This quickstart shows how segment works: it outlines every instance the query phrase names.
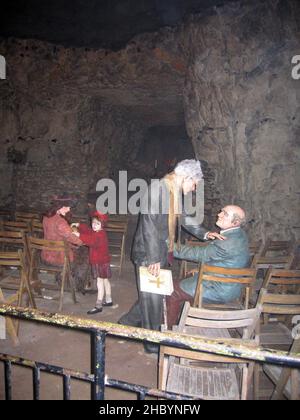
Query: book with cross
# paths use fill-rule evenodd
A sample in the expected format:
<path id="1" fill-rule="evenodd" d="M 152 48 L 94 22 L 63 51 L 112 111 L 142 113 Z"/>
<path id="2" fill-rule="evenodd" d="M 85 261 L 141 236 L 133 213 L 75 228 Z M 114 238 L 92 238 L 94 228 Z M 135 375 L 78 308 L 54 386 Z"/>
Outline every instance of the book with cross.
<path id="1" fill-rule="evenodd" d="M 147 267 L 139 267 L 140 281 L 140 290 L 143 292 L 153 293 L 163 295 L 171 295 L 173 292 L 173 285 L 172 274 L 171 270 L 161 269 L 158 277 L 151 275 L 148 271 Z"/>

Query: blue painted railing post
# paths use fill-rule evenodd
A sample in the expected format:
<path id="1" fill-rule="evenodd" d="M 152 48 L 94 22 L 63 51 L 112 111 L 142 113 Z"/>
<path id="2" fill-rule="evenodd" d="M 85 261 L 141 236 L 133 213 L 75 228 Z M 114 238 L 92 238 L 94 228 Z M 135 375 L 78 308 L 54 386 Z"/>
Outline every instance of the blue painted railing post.
<path id="1" fill-rule="evenodd" d="M 92 385 L 92 400 L 104 400 L 105 382 L 105 338 L 106 334 L 102 331 L 92 332 L 92 353 L 91 357 L 92 365 L 92 372 L 94 375 L 94 382 Z"/>

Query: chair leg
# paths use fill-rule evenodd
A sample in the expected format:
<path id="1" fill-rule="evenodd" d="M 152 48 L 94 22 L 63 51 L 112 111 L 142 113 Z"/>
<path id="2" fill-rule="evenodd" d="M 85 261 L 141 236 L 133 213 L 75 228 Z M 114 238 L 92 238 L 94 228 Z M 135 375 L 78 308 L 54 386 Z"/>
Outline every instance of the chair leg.
<path id="1" fill-rule="evenodd" d="M 18 337 L 17 331 L 15 326 L 11 318 L 7 317 L 5 317 L 5 319 L 7 331 L 11 338 L 13 342 L 14 346 L 16 346 L 20 344 Z M 0 303 L 6 303 L 6 302 L 2 291 L 0 287 Z"/>
<path id="2" fill-rule="evenodd" d="M 299 378 L 300 380 L 299 374 L 299 370 L 297 369 L 292 369 L 291 374 L 291 400 L 299 400 L 300 398 L 300 393 Z"/>
<path id="3" fill-rule="evenodd" d="M 261 370 L 260 365 L 259 363 L 255 363 L 254 367 L 254 371 L 253 378 L 254 378 L 253 383 L 253 394 L 254 400 L 259 400 L 259 396 L 260 378 L 260 372 Z"/>
<path id="4" fill-rule="evenodd" d="M 242 378 L 241 395 L 241 400 L 247 400 L 248 390 L 248 373 L 249 375 L 248 369 L 249 369 L 248 367 L 244 367 L 242 370 Z"/>
<path id="5" fill-rule="evenodd" d="M 10 336 L 13 342 L 14 347 L 15 346 L 18 346 L 20 343 L 16 329 L 16 328 L 11 318 L 7 317 L 6 318 L 6 325 L 8 333 Z"/>
<path id="6" fill-rule="evenodd" d="M 119 276 L 121 275 L 123 262 L 124 257 L 125 243 L 125 236 L 123 235 L 121 247 L 120 264 L 119 272 Z"/>
<path id="7" fill-rule="evenodd" d="M 287 382 L 291 374 L 291 368 L 283 368 L 280 375 L 279 380 L 276 385 L 275 388 L 275 389 L 272 395 L 271 400 L 280 400 L 284 399 L 283 393 Z"/>
<path id="8" fill-rule="evenodd" d="M 33 278 L 35 269 L 35 263 L 36 253 L 34 248 L 31 253 L 31 257 L 29 269 L 28 282 L 29 280 L 30 284 L 33 284 L 33 288 L 39 296 L 42 296 L 42 290 L 41 292 L 40 282 L 38 277 L 38 273 L 36 273 L 36 278 Z"/>
<path id="9" fill-rule="evenodd" d="M 59 309 L 58 307 L 59 312 L 62 311 L 63 303 L 64 288 L 65 284 L 66 274 L 66 262 L 65 262 L 63 267 L 62 278 L 61 287 L 59 303 Z"/>
<path id="10" fill-rule="evenodd" d="M 74 280 L 70 266 L 69 261 L 67 264 L 67 276 L 69 283 L 72 295 L 73 301 L 74 304 L 78 303 L 77 301 L 76 294 L 76 290 Z"/>
<path id="11" fill-rule="evenodd" d="M 28 273 L 29 275 L 28 271 L 29 271 L 26 265 L 25 264 L 24 259 L 23 257 L 22 266 L 22 272 L 21 274 L 22 278 L 21 283 L 23 283 L 23 286 L 21 290 L 20 288 L 20 304 L 22 301 L 22 297 L 24 289 L 25 289 L 28 295 L 31 306 L 35 309 L 36 309 L 36 305 L 35 300 L 33 295 L 29 278 Z"/>

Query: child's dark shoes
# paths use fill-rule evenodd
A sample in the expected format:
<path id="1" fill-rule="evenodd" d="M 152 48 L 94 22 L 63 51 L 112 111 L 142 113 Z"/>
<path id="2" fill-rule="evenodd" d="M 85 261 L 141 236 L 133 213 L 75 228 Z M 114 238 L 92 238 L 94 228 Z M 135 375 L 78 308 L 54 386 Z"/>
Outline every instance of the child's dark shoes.
<path id="1" fill-rule="evenodd" d="M 102 312 L 103 308 L 102 307 L 96 308 L 98 307 L 95 307 L 93 308 L 87 312 L 88 315 L 92 315 Z"/>
<path id="2" fill-rule="evenodd" d="M 112 301 L 110 302 L 103 302 L 103 306 L 108 307 L 109 307 L 113 306 L 113 302 Z"/>

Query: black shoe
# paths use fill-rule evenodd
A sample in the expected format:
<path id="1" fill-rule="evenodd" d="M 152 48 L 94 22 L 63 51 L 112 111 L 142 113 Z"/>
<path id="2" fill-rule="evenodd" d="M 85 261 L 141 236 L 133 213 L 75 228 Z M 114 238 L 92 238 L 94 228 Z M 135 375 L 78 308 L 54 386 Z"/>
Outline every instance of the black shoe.
<path id="1" fill-rule="evenodd" d="M 103 302 L 103 306 L 108 307 L 109 307 L 113 306 L 113 302 L 112 301 L 110 302 Z"/>
<path id="2" fill-rule="evenodd" d="M 95 307 L 93 308 L 86 313 L 89 315 L 91 315 L 102 312 L 103 308 L 102 307 L 96 308 L 98 307 Z"/>

